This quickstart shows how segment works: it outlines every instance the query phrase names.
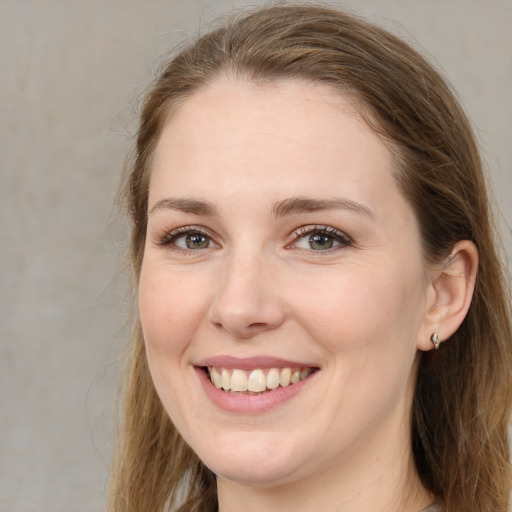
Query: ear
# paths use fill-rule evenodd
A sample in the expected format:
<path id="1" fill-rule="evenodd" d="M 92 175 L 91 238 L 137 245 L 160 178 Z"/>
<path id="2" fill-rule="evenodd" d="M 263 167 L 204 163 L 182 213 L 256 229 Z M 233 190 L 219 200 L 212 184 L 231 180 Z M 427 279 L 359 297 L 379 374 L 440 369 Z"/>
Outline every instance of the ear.
<path id="1" fill-rule="evenodd" d="M 474 243 L 466 239 L 455 244 L 448 258 L 442 265 L 431 272 L 427 296 L 427 307 L 423 331 L 417 345 L 417 349 L 425 351 L 433 349 L 434 345 L 431 339 L 432 333 L 437 332 L 440 342 L 445 341 L 453 335 L 459 327 L 464 319 L 470 306 L 474 290 L 478 265 L 478 251 Z"/>

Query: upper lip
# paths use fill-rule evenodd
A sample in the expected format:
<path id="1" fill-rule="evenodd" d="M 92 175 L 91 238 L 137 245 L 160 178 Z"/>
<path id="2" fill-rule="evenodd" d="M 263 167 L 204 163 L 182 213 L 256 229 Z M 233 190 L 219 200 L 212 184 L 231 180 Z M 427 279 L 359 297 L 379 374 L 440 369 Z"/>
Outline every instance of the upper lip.
<path id="1" fill-rule="evenodd" d="M 231 356 L 220 355 L 218 356 L 209 357 L 198 362 L 195 366 L 204 367 L 213 367 L 231 369 L 249 370 L 259 368 L 318 368 L 318 365 L 296 361 L 281 359 L 281 358 L 266 356 L 257 356 L 244 358 L 240 358 Z"/>

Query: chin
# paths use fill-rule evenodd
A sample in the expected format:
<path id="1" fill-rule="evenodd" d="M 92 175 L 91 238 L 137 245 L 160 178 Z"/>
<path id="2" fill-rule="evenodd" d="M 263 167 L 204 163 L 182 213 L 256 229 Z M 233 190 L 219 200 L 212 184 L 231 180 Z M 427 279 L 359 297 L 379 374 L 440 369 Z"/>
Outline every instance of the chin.
<path id="1" fill-rule="evenodd" d="M 237 483 L 246 486 L 258 487 L 262 488 L 269 487 L 273 487 L 287 483 L 299 478 L 297 474 L 299 469 L 296 465 L 289 462 L 266 464 L 262 462 L 254 462 L 249 460 L 245 460 L 238 463 L 231 464 L 221 463 L 214 464 L 210 468 L 217 476 Z"/>
<path id="2" fill-rule="evenodd" d="M 259 487 L 274 486 L 278 483 L 285 483 L 294 479 L 304 465 L 305 454 L 283 447 L 283 442 L 275 439 L 271 443 L 267 438 L 259 439 L 258 434 L 247 432 L 245 437 L 250 437 L 250 440 L 241 441 L 238 436 L 232 436 L 236 439 L 228 440 L 225 444 L 218 442 L 213 450 L 205 447 L 204 451 L 200 446 L 196 452 L 205 465 L 218 476 L 241 484 Z M 280 450 L 275 450 L 278 445 Z"/>

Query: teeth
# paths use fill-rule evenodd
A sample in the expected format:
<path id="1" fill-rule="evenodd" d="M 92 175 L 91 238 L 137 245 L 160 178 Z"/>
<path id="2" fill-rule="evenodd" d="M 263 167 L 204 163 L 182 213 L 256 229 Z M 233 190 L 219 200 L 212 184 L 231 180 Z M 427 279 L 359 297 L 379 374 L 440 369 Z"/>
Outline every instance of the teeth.
<path id="1" fill-rule="evenodd" d="M 248 383 L 247 390 L 253 392 L 260 392 L 265 390 L 267 386 L 266 381 L 265 375 L 261 369 L 257 369 L 252 371 L 248 379 Z"/>
<path id="2" fill-rule="evenodd" d="M 244 371 L 236 369 L 234 369 L 231 378 L 231 391 L 247 391 L 248 380 L 246 375 Z"/>
<path id="3" fill-rule="evenodd" d="M 307 377 L 307 376 L 311 374 L 311 369 L 309 368 L 305 368 L 307 369 L 303 369 L 300 373 L 300 380 L 302 380 Z"/>
<path id="4" fill-rule="evenodd" d="M 280 374 L 278 369 L 277 368 L 273 368 L 269 370 L 269 371 L 266 378 L 266 387 L 269 389 L 274 389 L 278 387 L 280 383 Z"/>
<path id="5" fill-rule="evenodd" d="M 289 368 L 285 368 L 281 371 L 280 376 L 280 386 L 285 387 L 289 385 L 291 381 L 291 369 Z"/>
<path id="6" fill-rule="evenodd" d="M 222 386 L 222 381 L 221 377 L 214 367 L 210 372 L 210 375 L 212 383 L 214 384 L 216 388 L 221 388 Z"/>
<path id="7" fill-rule="evenodd" d="M 231 388 L 231 376 L 227 370 L 226 369 L 222 369 L 221 378 L 222 385 L 220 386 L 225 390 L 230 390 Z"/>
<path id="8" fill-rule="evenodd" d="M 221 388 L 227 391 L 260 393 L 265 391 L 288 386 L 306 378 L 313 372 L 312 368 L 295 369 L 289 368 L 271 368 L 266 372 L 262 369 L 254 369 L 250 373 L 243 370 L 237 369 L 229 370 L 225 368 L 208 368 L 210 379 L 216 388 Z"/>

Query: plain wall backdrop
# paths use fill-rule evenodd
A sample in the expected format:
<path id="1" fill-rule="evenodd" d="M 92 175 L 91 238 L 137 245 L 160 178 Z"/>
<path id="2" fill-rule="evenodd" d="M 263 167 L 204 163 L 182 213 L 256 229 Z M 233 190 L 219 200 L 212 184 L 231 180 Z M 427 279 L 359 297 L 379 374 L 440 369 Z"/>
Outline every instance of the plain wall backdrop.
<path id="1" fill-rule="evenodd" d="M 1 228 L 0 277 L 0 512 L 75 512 L 103 510 L 105 499 L 109 457 L 113 442 L 114 404 L 120 356 L 130 333 L 124 328 L 129 310 L 125 276 L 120 273 L 126 244 L 124 226 L 113 206 L 121 169 L 136 123 L 134 114 L 138 96 L 152 78 L 152 69 L 161 54 L 184 38 L 207 29 L 209 21 L 245 5 L 255 6 L 269 3 L 219 0 L 0 0 L 0 141 L 0 222 Z M 330 2 L 369 16 L 411 42 L 438 65 L 454 86 L 476 129 L 504 219 L 512 219 L 512 142 L 510 132 L 512 106 L 512 0 L 348 0 L 344 2 Z M 512 255 L 510 230 L 505 227 L 506 252 Z"/>

